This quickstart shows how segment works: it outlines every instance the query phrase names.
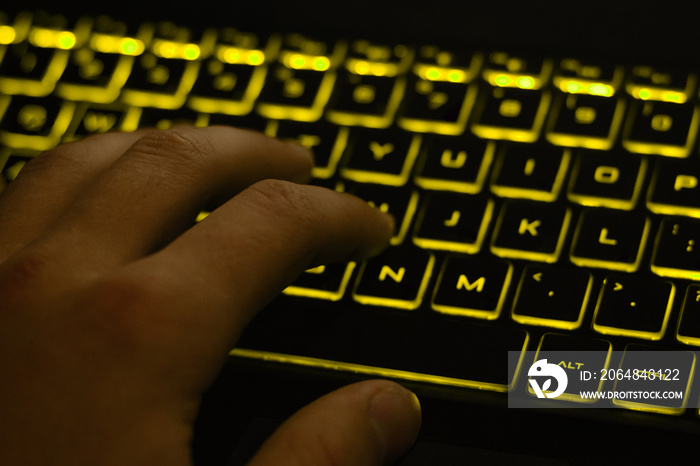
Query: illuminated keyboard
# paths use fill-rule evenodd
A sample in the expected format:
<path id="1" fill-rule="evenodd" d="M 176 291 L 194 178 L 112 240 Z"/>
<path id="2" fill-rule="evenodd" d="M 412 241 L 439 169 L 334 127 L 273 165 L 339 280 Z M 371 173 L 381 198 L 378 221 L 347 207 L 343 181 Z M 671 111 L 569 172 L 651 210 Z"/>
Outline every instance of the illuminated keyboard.
<path id="1" fill-rule="evenodd" d="M 3 186 L 13 181 L 25 163 L 40 152 L 90 134 L 147 127 L 166 128 L 183 121 L 199 126 L 223 124 L 255 129 L 279 138 L 296 140 L 312 149 L 316 159 L 312 183 L 355 194 L 395 217 L 397 228 L 388 251 L 363 263 L 325 265 L 307 271 L 251 323 L 231 357 L 389 377 L 420 383 L 503 392 L 515 388 L 527 361 L 513 355 L 516 370 L 508 370 L 508 352 L 569 350 L 624 351 L 631 342 L 653 348 L 694 350 L 700 343 L 700 162 L 696 140 L 699 125 L 697 75 L 687 70 L 666 70 L 647 63 L 600 63 L 568 57 L 518 56 L 501 51 L 449 49 L 439 45 L 376 43 L 360 39 L 336 40 L 293 34 L 265 34 L 228 28 L 199 30 L 164 22 L 133 25 L 122 18 L 66 18 L 35 13 L 0 15 L 0 170 Z M 676 414 L 683 411 L 649 404 L 636 408 Z"/>

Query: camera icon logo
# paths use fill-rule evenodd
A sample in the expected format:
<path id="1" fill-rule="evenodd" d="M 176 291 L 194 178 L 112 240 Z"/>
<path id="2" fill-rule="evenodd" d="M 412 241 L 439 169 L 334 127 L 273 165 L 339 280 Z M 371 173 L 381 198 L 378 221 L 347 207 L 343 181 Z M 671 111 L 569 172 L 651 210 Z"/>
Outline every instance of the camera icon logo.
<path id="1" fill-rule="evenodd" d="M 561 395 L 565 391 L 568 384 L 568 378 L 565 370 L 556 364 L 548 363 L 546 359 L 542 359 L 535 362 L 528 371 L 529 382 L 535 393 L 538 398 L 556 398 Z M 555 379 L 557 383 L 556 390 L 548 393 L 544 393 L 551 387 L 552 379 Z M 541 387 L 537 380 L 532 377 L 545 379 Z"/>

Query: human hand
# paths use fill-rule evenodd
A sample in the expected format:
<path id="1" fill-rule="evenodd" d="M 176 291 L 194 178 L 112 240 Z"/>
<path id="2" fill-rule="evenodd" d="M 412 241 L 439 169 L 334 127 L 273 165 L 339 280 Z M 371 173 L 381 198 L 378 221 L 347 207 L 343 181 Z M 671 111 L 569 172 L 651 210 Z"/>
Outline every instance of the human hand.
<path id="1" fill-rule="evenodd" d="M 172 130 L 106 134 L 63 145 L 34 159 L 0 197 L 0 464 L 183 465 L 191 463 L 190 440 L 201 395 L 215 377 L 248 319 L 304 270 L 318 264 L 362 258 L 379 252 L 388 243 L 393 227 L 391 219 L 350 195 L 298 184 L 309 178 L 312 161 L 307 150 L 246 131 L 220 127 L 203 128 L 179 127 Z M 299 411 L 273 435 L 251 463 L 255 465 L 380 465 L 399 456 L 413 442 L 421 421 L 416 396 L 389 381 L 370 381 L 344 387 Z M 192 218 L 211 201 L 222 205 L 192 228 Z"/>

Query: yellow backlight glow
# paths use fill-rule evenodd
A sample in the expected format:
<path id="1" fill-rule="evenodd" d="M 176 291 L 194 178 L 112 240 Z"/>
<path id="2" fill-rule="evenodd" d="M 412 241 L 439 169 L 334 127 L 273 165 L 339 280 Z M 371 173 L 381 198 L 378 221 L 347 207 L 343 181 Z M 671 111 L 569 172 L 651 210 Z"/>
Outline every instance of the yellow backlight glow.
<path id="1" fill-rule="evenodd" d="M 0 44 L 4 45 L 5 44 L 9 44 L 13 42 L 16 38 L 16 34 L 15 29 L 11 27 L 6 25 L 0 25 Z"/>
<path id="2" fill-rule="evenodd" d="M 45 48 L 58 48 L 67 50 L 73 48 L 76 43 L 76 38 L 73 33 L 66 31 L 58 31 L 42 28 L 37 28 L 32 31 L 30 35 L 30 42 L 38 47 Z"/>
<path id="3" fill-rule="evenodd" d="M 325 56 L 308 55 L 297 53 L 288 53 L 283 55 L 282 62 L 289 68 L 300 70 L 304 70 L 325 71 L 329 69 L 331 65 L 330 59 Z"/>
<path id="4" fill-rule="evenodd" d="M 610 85 L 602 83 L 594 83 L 582 82 L 574 80 L 569 80 L 567 81 L 563 81 L 559 86 L 562 91 L 572 94 L 585 94 L 606 97 L 610 97 L 614 95 L 615 89 Z"/>
<path id="5" fill-rule="evenodd" d="M 101 34 L 96 34 L 91 38 L 90 45 L 93 50 L 103 53 L 116 53 L 133 56 L 137 56 L 143 53 L 145 49 L 144 41 L 128 37 L 118 37 Z"/>
<path id="6" fill-rule="evenodd" d="M 156 40 L 153 45 L 153 52 L 160 57 L 168 59 L 183 59 L 192 61 L 198 59 L 201 54 L 201 50 L 196 44 L 184 43 L 178 43 L 170 41 Z"/>

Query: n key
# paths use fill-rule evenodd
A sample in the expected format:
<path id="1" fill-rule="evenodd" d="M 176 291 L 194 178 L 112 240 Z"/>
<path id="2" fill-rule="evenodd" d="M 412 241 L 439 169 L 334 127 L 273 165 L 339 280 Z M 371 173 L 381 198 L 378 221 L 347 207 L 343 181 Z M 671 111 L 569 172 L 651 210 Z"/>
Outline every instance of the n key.
<path id="1" fill-rule="evenodd" d="M 360 303 L 372 305 L 393 307 L 406 310 L 414 310 L 420 305 L 430 277 L 435 259 L 433 255 L 419 250 L 407 250 L 392 248 L 378 256 L 363 263 L 353 293 L 354 299 Z"/>

